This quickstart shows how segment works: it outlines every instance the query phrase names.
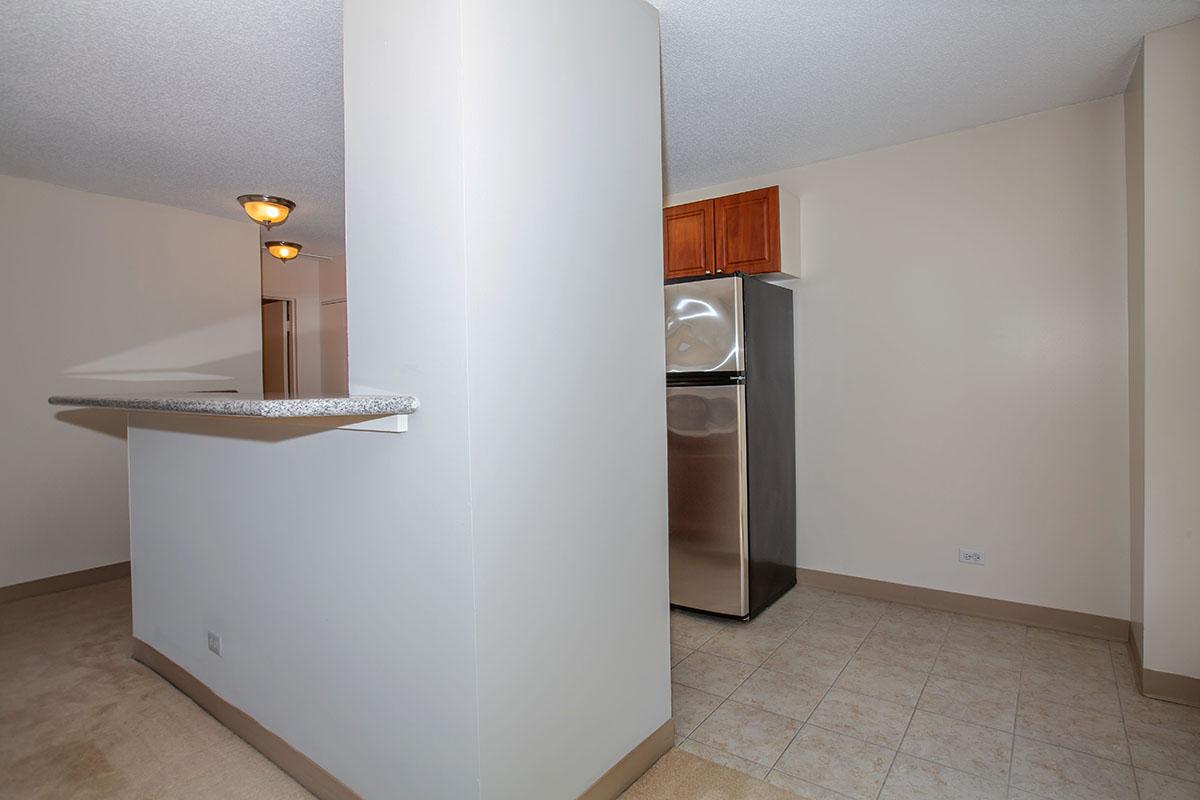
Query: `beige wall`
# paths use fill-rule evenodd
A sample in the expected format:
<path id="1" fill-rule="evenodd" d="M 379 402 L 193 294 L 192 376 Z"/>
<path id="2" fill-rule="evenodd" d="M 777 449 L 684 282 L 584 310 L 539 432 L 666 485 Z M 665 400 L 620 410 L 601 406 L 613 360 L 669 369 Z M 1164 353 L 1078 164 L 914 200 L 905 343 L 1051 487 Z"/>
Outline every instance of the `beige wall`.
<path id="1" fill-rule="evenodd" d="M 1196 615 L 1200 607 L 1200 252 L 1200 72 L 1200 24 L 1199 20 L 1146 35 L 1143 54 L 1144 152 L 1144 514 L 1144 665 L 1153 670 L 1200 677 L 1200 636 Z"/>
<path id="2" fill-rule="evenodd" d="M 0 426 L 0 586 L 126 560 L 129 556 L 125 416 L 115 412 L 54 408 L 45 399 L 54 393 L 104 393 L 209 389 L 260 390 L 261 372 L 257 227 L 168 207 L 76 191 L 29 180 L 0 176 L 0 264 L 5 288 L 0 294 L 0 367 L 5 375 Z"/>
<path id="3" fill-rule="evenodd" d="M 1118 96 L 672 197 L 675 203 L 760 185 L 781 184 L 801 199 L 803 280 L 789 284 L 795 293 L 797 374 L 798 560 L 803 567 L 1126 618 L 1129 614 L 1129 494 L 1123 104 Z M 958 564 L 958 547 L 982 548 L 988 561 L 983 567 Z"/>
<path id="4" fill-rule="evenodd" d="M 1144 136 L 1144 60 L 1139 56 L 1124 96 L 1126 155 L 1127 229 L 1128 350 L 1130 423 L 1130 492 L 1131 596 L 1130 611 L 1131 633 L 1141 653 L 1143 644 L 1144 597 L 1145 467 L 1145 429 L 1144 425 L 1145 395 L 1145 319 Z"/>
<path id="5" fill-rule="evenodd" d="M 299 395 L 313 396 L 322 394 L 322 363 L 320 287 L 320 273 L 327 262 L 303 255 L 286 263 L 282 262 L 263 251 L 261 255 L 262 293 L 263 297 L 286 298 L 295 300 L 296 375 Z"/>

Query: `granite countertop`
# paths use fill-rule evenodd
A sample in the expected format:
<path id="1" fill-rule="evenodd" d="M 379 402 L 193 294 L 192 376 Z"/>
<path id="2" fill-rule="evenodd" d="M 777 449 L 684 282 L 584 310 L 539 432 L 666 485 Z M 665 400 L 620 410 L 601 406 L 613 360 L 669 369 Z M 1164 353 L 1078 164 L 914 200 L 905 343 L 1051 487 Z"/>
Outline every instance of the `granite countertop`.
<path id="1" fill-rule="evenodd" d="M 237 393 L 211 392 L 181 394 L 57 395 L 48 398 L 51 405 L 105 408 L 130 411 L 146 411 L 258 418 L 309 418 L 355 416 L 387 416 L 412 414 L 420 405 L 416 397 L 403 395 L 389 396 L 381 395 L 335 396 L 289 398 Z"/>

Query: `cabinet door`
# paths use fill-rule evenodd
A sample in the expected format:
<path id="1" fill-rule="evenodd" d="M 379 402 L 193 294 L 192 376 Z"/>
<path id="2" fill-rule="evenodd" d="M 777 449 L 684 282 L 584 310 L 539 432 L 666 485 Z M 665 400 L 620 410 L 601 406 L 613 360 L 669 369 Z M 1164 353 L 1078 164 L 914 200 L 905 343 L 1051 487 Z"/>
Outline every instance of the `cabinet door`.
<path id="1" fill-rule="evenodd" d="M 714 199 L 716 272 L 742 272 L 750 274 L 777 272 L 781 270 L 779 191 L 778 186 L 721 197 Z"/>
<path id="2" fill-rule="evenodd" d="M 713 200 L 708 200 L 671 207 L 664 209 L 664 278 L 672 278 L 710 274 L 714 271 L 714 227 Z"/>

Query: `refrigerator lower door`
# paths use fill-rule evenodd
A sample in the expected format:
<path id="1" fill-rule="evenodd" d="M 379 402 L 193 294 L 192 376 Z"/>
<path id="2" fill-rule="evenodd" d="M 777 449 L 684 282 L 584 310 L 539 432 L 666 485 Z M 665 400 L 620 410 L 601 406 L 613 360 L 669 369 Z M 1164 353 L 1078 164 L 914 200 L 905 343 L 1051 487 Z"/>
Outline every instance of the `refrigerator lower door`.
<path id="1" fill-rule="evenodd" d="M 719 614 L 742 617 L 749 613 L 748 570 L 745 386 L 737 384 L 714 386 L 667 387 L 670 602 L 674 605 Z"/>

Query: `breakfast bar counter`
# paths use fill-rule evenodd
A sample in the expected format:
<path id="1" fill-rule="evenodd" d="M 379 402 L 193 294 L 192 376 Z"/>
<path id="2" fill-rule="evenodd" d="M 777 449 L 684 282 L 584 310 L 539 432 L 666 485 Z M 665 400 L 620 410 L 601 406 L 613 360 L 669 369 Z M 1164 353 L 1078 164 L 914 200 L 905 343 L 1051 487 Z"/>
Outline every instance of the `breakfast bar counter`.
<path id="1" fill-rule="evenodd" d="M 407 430 L 407 417 L 419 408 L 418 398 L 408 395 L 339 395 L 304 397 L 290 397 L 224 392 L 196 392 L 165 394 L 65 395 L 50 396 L 48 402 L 53 405 L 101 408 L 134 412 L 153 412 L 258 419 L 361 430 L 400 432 Z"/>

